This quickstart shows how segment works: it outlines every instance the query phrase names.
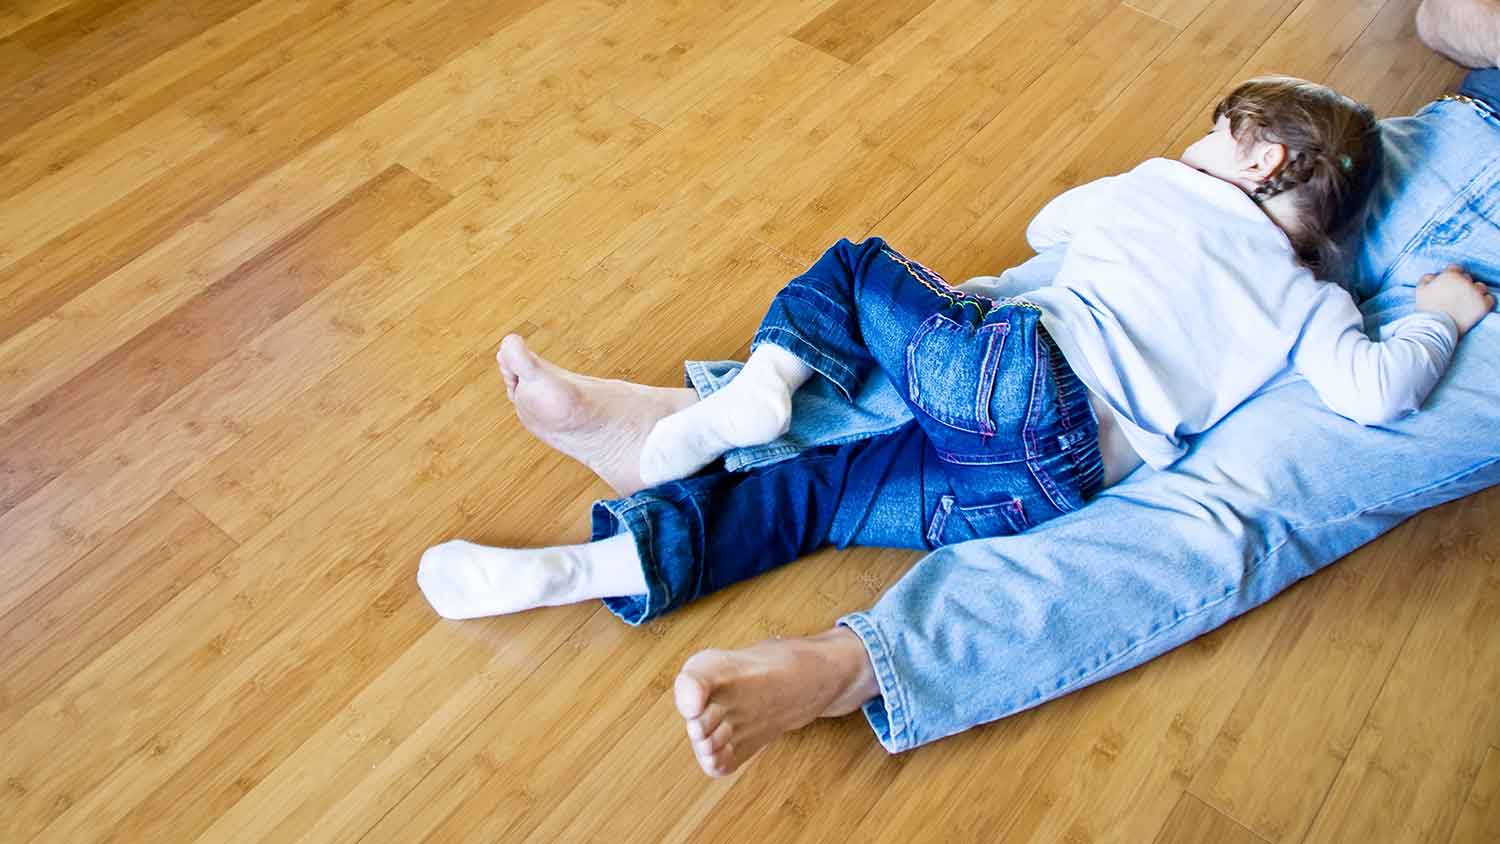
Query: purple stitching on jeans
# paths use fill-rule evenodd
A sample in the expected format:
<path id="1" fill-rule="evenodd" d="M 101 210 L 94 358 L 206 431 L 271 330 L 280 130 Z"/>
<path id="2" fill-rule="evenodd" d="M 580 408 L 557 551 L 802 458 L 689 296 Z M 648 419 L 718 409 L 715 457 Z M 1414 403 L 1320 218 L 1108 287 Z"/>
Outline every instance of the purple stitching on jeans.
<path id="1" fill-rule="evenodd" d="M 920 399 L 920 392 L 917 380 L 913 375 L 916 369 L 915 350 L 927 333 L 931 330 L 929 318 L 918 330 L 908 343 L 906 349 L 906 378 L 909 396 L 913 403 L 918 403 Z"/>
<path id="2" fill-rule="evenodd" d="M 1062 368 L 1065 364 L 1065 360 L 1054 342 L 1041 326 L 1038 326 L 1037 336 L 1039 340 L 1047 345 L 1047 352 L 1049 360 L 1049 373 L 1052 377 L 1052 382 L 1057 393 L 1056 402 L 1062 426 L 1070 430 L 1073 426 L 1063 389 L 1063 379 Z"/>
<path id="3" fill-rule="evenodd" d="M 970 455 L 951 452 L 934 447 L 934 451 L 946 462 L 969 466 L 975 466 L 986 465 L 995 466 L 1026 462 L 1031 459 L 1023 453 L 1019 455 L 1004 457 L 992 453 Z"/>
<path id="4" fill-rule="evenodd" d="M 1033 429 L 1034 417 L 1041 376 L 1040 361 L 1036 359 L 1040 352 L 1040 343 L 1033 343 L 1033 380 L 1028 401 L 1028 405 L 1022 429 L 1022 440 L 1025 445 L 1028 460 L 1032 458 L 1037 454 L 1036 443 L 1036 437 Z"/>
<path id="5" fill-rule="evenodd" d="M 976 410 L 987 435 L 996 434 L 996 425 L 989 412 L 989 406 L 999 361 L 1005 345 L 1009 329 L 1009 322 L 999 322 L 979 327 L 978 332 L 988 331 L 999 336 L 990 338 L 985 360 L 982 365 L 976 398 Z"/>
<path id="6" fill-rule="evenodd" d="M 927 535 L 928 541 L 935 545 L 940 544 L 940 539 L 947 520 L 951 513 L 953 498 L 950 494 L 941 497 L 928 528 Z"/>

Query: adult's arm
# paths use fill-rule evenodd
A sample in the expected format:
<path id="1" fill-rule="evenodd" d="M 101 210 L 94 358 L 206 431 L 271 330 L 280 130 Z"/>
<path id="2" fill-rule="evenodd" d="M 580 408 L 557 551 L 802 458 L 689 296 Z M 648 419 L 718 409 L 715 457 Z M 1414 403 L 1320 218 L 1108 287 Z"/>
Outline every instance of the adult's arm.
<path id="1" fill-rule="evenodd" d="M 1473 68 L 1495 67 L 1500 64 L 1500 0 L 1423 0 L 1416 13 L 1416 22 L 1419 36 L 1425 44 L 1460 64 Z"/>

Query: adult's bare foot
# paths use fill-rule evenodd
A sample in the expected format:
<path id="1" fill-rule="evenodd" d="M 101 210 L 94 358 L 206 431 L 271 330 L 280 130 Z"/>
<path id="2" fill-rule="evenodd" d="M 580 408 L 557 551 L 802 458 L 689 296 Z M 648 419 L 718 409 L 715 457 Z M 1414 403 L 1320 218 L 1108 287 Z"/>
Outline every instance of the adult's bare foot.
<path id="1" fill-rule="evenodd" d="M 686 661 L 674 685 L 675 704 L 686 723 L 686 730 L 701 768 L 710 776 L 720 777 L 734 772 L 782 734 L 802 727 L 819 717 L 836 717 L 852 713 L 880 692 L 863 642 L 848 628 L 836 627 L 819 635 L 804 638 L 767 640 L 734 652 L 714 649 L 697 652 Z"/>
<path id="2" fill-rule="evenodd" d="M 657 421 L 698 401 L 692 389 L 649 386 L 613 379 L 602 379 L 576 373 L 552 364 L 528 349 L 521 335 L 511 334 L 502 339 L 497 356 L 508 394 L 524 427 L 545 443 L 589 467 L 622 497 L 644 488 L 639 471 L 640 446 Z"/>

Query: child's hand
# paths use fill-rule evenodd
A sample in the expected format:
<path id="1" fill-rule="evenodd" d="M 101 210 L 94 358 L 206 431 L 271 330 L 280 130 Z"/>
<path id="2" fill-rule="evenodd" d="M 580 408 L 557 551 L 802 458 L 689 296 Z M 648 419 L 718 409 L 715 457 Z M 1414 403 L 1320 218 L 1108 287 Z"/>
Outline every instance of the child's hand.
<path id="1" fill-rule="evenodd" d="M 1495 300 L 1483 283 L 1477 282 L 1457 265 L 1451 265 L 1439 274 L 1426 274 L 1420 278 L 1415 295 L 1416 304 L 1419 310 L 1446 313 L 1455 321 L 1461 338 L 1475 324 L 1494 308 Z"/>

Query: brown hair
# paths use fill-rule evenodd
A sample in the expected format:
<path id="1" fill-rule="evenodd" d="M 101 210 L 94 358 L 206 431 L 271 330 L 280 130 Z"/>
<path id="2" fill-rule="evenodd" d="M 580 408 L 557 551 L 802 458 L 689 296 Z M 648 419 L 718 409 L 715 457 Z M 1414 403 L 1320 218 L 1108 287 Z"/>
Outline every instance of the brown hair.
<path id="1" fill-rule="evenodd" d="M 1316 271 L 1326 270 L 1340 257 L 1335 241 L 1358 221 L 1381 170 L 1382 150 L 1376 117 L 1368 107 L 1323 85 L 1287 76 L 1261 76 L 1241 83 L 1216 107 L 1213 120 L 1228 117 L 1231 134 L 1243 148 L 1259 140 L 1284 145 L 1287 154 L 1281 166 L 1250 195 L 1259 202 L 1289 190 L 1298 216 L 1297 231 L 1287 232 L 1300 259 Z"/>

